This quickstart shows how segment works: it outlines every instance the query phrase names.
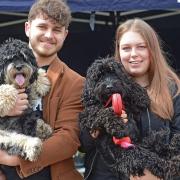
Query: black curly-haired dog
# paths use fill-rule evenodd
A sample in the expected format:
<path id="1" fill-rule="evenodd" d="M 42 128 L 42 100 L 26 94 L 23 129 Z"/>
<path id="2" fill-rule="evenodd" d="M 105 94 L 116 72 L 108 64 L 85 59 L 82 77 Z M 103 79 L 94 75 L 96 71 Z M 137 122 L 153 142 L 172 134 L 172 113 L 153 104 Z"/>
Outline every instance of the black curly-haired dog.
<path id="1" fill-rule="evenodd" d="M 117 62 L 112 58 L 107 58 L 105 59 L 96 60 L 89 68 L 87 72 L 86 81 L 82 99 L 84 107 L 84 111 L 79 116 L 81 129 L 85 128 L 92 132 L 97 129 L 101 131 L 101 135 L 96 139 L 97 143 L 97 150 L 101 153 L 104 160 L 108 167 L 114 171 L 120 178 L 123 173 L 127 179 L 132 175 L 142 176 L 145 169 L 149 170 L 156 176 L 163 179 L 170 180 L 172 176 L 179 175 L 180 171 L 180 135 L 175 135 L 167 145 L 167 138 L 169 135 L 168 129 L 162 130 L 158 132 L 151 132 L 149 136 L 146 137 L 140 142 L 140 133 L 137 126 L 138 117 L 141 112 L 147 110 L 150 104 L 149 98 L 145 88 L 143 88 L 135 82 L 133 80 L 126 72 L 122 64 Z M 112 107 L 104 107 L 109 98 L 113 93 L 117 93 L 121 94 L 123 102 L 128 118 L 128 122 L 125 124 L 119 115 L 115 114 Z M 115 145 L 112 139 L 113 136 L 120 138 L 128 136 L 130 137 L 134 146 L 130 146 L 127 150 L 117 145 Z"/>
<path id="2" fill-rule="evenodd" d="M 50 126 L 43 121 L 38 113 L 34 111 L 40 99 L 49 92 L 50 88 L 50 82 L 45 75 L 45 71 L 37 67 L 36 61 L 31 49 L 29 49 L 28 44 L 20 40 L 11 38 L 11 39 L 5 41 L 0 47 L 0 149 L 7 151 L 11 155 L 18 155 L 25 159 L 32 161 L 35 161 L 38 157 L 42 150 L 42 140 L 43 140 L 51 136 L 52 130 Z M 14 107 L 16 102 L 18 93 L 17 88 L 25 88 L 28 95 L 29 107 L 22 115 L 13 117 L 5 115 Z"/>

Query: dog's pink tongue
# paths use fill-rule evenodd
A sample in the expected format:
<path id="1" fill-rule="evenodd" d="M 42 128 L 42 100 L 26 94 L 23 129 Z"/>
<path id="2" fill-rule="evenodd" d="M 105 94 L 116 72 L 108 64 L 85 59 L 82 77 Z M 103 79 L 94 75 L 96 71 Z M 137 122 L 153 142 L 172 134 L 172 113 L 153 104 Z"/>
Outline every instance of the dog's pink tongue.
<path id="1" fill-rule="evenodd" d="M 24 84 L 25 80 L 24 76 L 21 74 L 17 74 L 15 78 L 15 80 L 19 86 L 22 86 Z"/>

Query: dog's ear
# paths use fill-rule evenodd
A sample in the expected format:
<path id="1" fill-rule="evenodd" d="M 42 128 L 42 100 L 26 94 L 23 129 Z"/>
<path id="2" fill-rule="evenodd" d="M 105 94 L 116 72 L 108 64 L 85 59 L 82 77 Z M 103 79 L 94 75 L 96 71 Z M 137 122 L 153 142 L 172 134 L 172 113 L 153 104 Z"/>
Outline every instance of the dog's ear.
<path id="1" fill-rule="evenodd" d="M 29 50 L 31 51 L 29 55 L 29 61 L 31 62 L 33 69 L 33 74 L 30 80 L 30 84 L 32 81 L 33 83 L 35 79 L 36 81 L 38 77 L 38 66 L 34 55 L 32 51 L 33 50 Z"/>
<path id="2" fill-rule="evenodd" d="M 22 48 L 20 53 L 23 55 L 25 61 L 29 64 L 30 64 L 33 70 L 33 71 L 32 75 L 30 79 L 30 83 L 33 83 L 36 79 L 37 81 L 38 73 L 38 66 L 34 55 L 32 51 L 28 46 L 26 43 L 23 48 Z"/>
<path id="3" fill-rule="evenodd" d="M 139 109 L 144 109 L 148 107 L 150 103 L 150 101 L 146 90 L 134 81 L 131 76 L 127 73 L 124 67 L 121 62 L 115 62 L 111 64 L 116 74 L 119 78 L 121 82 L 123 87 L 124 87 L 124 91 L 126 91 L 126 101 L 128 101 L 127 103 L 132 105 L 132 111 L 135 111 Z"/>
<path id="4" fill-rule="evenodd" d="M 4 74 L 4 68 L 2 67 L 0 67 L 0 84 L 4 84 L 5 82 L 4 77 L 5 79 Z"/>
<path id="5" fill-rule="evenodd" d="M 119 79 L 127 79 L 128 78 L 129 80 L 130 77 L 126 71 L 124 67 L 121 62 L 118 62 L 114 60 L 113 61 L 111 64 L 113 70 L 116 74 L 118 78 L 119 76 Z"/>
<path id="6" fill-rule="evenodd" d="M 35 80 L 37 80 L 38 76 L 38 67 L 34 66 L 33 67 L 33 72 L 29 81 L 31 85 Z"/>
<path id="7" fill-rule="evenodd" d="M 30 83 L 33 83 L 36 79 L 37 81 L 38 73 L 38 66 L 34 55 L 33 54 L 32 50 L 30 49 L 26 49 L 25 53 L 26 51 L 26 54 L 28 63 L 30 63 L 32 67 L 33 71 L 33 73 L 30 79 Z"/>
<path id="8" fill-rule="evenodd" d="M 4 84 L 5 82 L 5 70 L 3 69 L 5 69 L 3 61 L 3 57 L 0 56 L 1 59 L 0 60 L 3 62 L 0 62 L 0 84 Z"/>
<path id="9" fill-rule="evenodd" d="M 1 44 L 0 51 L 0 84 L 3 84 L 4 82 L 4 60 L 3 57 L 4 59 L 3 55 L 4 55 L 3 49 Z"/>
<path id="10" fill-rule="evenodd" d="M 94 95 L 94 90 L 90 85 L 88 82 L 89 81 L 86 81 L 84 87 L 84 89 L 82 95 L 82 103 L 87 106 L 93 105 L 97 103 L 97 100 L 95 96 Z"/>

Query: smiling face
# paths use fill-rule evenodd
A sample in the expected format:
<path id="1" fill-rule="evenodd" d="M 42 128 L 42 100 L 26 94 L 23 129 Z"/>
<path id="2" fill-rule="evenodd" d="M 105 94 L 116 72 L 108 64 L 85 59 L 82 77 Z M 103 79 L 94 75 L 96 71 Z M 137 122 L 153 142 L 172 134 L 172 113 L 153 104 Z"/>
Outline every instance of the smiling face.
<path id="1" fill-rule="evenodd" d="M 66 26 L 62 26 L 56 22 L 51 19 L 50 19 L 44 15 L 41 14 L 31 21 L 26 22 L 25 26 L 25 30 L 26 34 L 29 38 L 30 46 L 31 46 L 36 57 L 47 57 L 56 56 L 58 51 L 60 50 L 62 46 L 67 35 L 68 31 L 65 27 Z"/>
<path id="2" fill-rule="evenodd" d="M 139 33 L 131 31 L 126 31 L 122 36 L 119 42 L 119 52 L 121 61 L 127 72 L 135 79 L 139 79 L 139 78 L 148 80 L 148 72 L 150 64 L 150 54 L 145 41 Z"/>

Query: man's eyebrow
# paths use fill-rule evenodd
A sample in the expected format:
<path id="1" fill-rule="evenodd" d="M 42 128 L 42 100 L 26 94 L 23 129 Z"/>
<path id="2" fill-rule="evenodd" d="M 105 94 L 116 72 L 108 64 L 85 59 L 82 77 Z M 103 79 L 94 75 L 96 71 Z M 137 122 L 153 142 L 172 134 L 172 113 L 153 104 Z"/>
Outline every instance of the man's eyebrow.
<path id="1" fill-rule="evenodd" d="M 46 23 L 44 22 L 41 22 L 37 23 L 37 25 L 46 25 Z"/>
<path id="2" fill-rule="evenodd" d="M 57 25 L 57 27 L 55 24 L 55 28 L 62 29 L 64 27 L 62 26 Z"/>

